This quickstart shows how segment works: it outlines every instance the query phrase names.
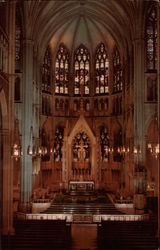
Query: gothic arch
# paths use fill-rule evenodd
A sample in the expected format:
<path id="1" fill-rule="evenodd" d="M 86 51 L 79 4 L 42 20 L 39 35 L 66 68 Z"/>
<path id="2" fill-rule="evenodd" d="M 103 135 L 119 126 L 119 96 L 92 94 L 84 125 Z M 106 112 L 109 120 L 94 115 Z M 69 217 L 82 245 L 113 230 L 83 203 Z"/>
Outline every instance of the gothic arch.
<path id="1" fill-rule="evenodd" d="M 144 135 L 147 136 L 147 132 L 149 127 L 151 123 L 154 119 L 156 115 L 156 111 L 153 113 L 149 112 L 145 120 L 144 128 L 145 132 L 144 130 Z"/>
<path id="2" fill-rule="evenodd" d="M 71 144 L 73 139 L 78 132 L 82 131 L 86 132 L 86 133 L 88 136 L 93 146 L 94 145 L 96 144 L 96 139 L 91 129 L 83 116 L 81 116 L 75 125 L 68 138 L 68 143 Z"/>
<path id="3" fill-rule="evenodd" d="M 65 180 L 68 182 L 73 179 L 72 178 L 72 143 L 74 139 L 74 138 L 78 133 L 83 132 L 88 136 L 90 143 L 90 164 L 91 172 L 90 179 L 94 181 L 96 187 L 98 179 L 97 174 L 97 149 L 96 144 L 97 142 L 95 137 L 93 133 L 88 124 L 83 116 L 80 116 L 79 120 L 77 122 L 72 130 L 70 134 L 66 139 L 66 143 L 64 145 L 64 151 L 66 152 L 67 160 L 66 165 L 67 167 L 64 166 L 65 169 L 68 169 L 68 180 Z"/>

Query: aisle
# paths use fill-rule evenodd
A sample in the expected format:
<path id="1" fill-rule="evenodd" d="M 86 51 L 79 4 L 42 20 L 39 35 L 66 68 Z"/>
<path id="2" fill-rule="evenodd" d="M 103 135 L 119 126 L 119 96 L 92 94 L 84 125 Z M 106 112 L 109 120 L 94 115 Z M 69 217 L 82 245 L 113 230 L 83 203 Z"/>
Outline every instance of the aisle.
<path id="1" fill-rule="evenodd" d="M 71 235 L 72 233 L 72 250 L 97 250 L 97 225 L 95 224 L 72 224 Z"/>

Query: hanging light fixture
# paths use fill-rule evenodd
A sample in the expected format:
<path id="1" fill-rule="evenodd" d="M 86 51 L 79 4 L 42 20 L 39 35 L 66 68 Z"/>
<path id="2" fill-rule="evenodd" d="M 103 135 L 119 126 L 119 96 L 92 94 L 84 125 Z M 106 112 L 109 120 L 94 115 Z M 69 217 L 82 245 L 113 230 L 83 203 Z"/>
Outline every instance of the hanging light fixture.
<path id="1" fill-rule="evenodd" d="M 28 145 L 27 152 L 28 155 L 31 156 L 33 155 L 33 128 L 31 125 L 30 130 L 30 144 Z"/>
<path id="2" fill-rule="evenodd" d="M 158 139 L 156 136 L 155 132 L 157 129 L 156 123 L 157 119 L 156 115 L 155 117 L 153 127 L 153 133 L 154 133 L 152 142 L 150 142 L 152 141 L 148 142 L 147 147 L 149 150 L 149 151 L 153 157 L 157 159 L 159 155 L 160 151 L 160 147 L 159 149 L 160 146 L 158 142 L 157 143 Z"/>
<path id="3" fill-rule="evenodd" d="M 19 158 L 23 155 L 21 143 L 20 145 L 20 137 L 18 125 L 19 122 L 17 118 L 15 121 L 14 139 L 14 141 L 15 141 L 13 145 L 11 147 L 11 156 L 17 160 Z"/>

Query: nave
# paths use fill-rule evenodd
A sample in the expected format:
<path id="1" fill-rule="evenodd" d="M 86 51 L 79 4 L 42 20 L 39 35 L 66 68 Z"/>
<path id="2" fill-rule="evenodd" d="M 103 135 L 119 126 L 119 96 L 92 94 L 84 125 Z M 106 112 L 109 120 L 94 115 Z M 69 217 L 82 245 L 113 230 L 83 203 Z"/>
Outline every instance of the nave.
<path id="1" fill-rule="evenodd" d="M 3 240 L 2 250 L 122 250 L 156 250 L 158 247 L 158 241 L 156 237 L 157 223 L 157 218 L 155 214 L 150 215 L 148 219 L 139 221 L 133 220 L 131 221 L 123 220 L 123 218 L 126 214 L 116 209 L 114 205 L 106 198 L 107 203 L 101 203 L 97 204 L 85 202 L 84 204 L 66 204 L 58 204 L 52 203 L 50 207 L 39 215 L 41 215 L 40 219 L 25 219 L 15 218 L 14 224 L 15 230 L 15 236 Z M 100 221 L 96 223 L 92 220 L 94 215 L 96 215 L 108 216 L 109 219 Z M 51 220 L 43 219 L 42 215 L 47 215 L 52 215 L 59 216 L 59 219 Z M 73 221 L 71 222 L 67 221 L 67 216 L 69 215 L 73 215 Z M 116 216 L 121 216 L 121 220 L 116 220 Z M 67 215 L 60 220 L 60 215 Z"/>

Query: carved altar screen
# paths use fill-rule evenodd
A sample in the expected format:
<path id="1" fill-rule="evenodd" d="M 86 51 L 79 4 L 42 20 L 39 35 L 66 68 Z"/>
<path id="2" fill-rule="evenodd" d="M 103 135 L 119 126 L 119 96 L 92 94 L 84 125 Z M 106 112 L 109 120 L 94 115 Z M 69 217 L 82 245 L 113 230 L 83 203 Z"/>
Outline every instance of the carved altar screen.
<path id="1" fill-rule="evenodd" d="M 90 154 L 90 142 L 88 137 L 86 133 L 84 132 L 80 132 L 74 137 L 72 147 L 73 162 L 72 160 L 72 178 L 76 180 L 89 180 L 90 178 L 91 173 Z"/>

